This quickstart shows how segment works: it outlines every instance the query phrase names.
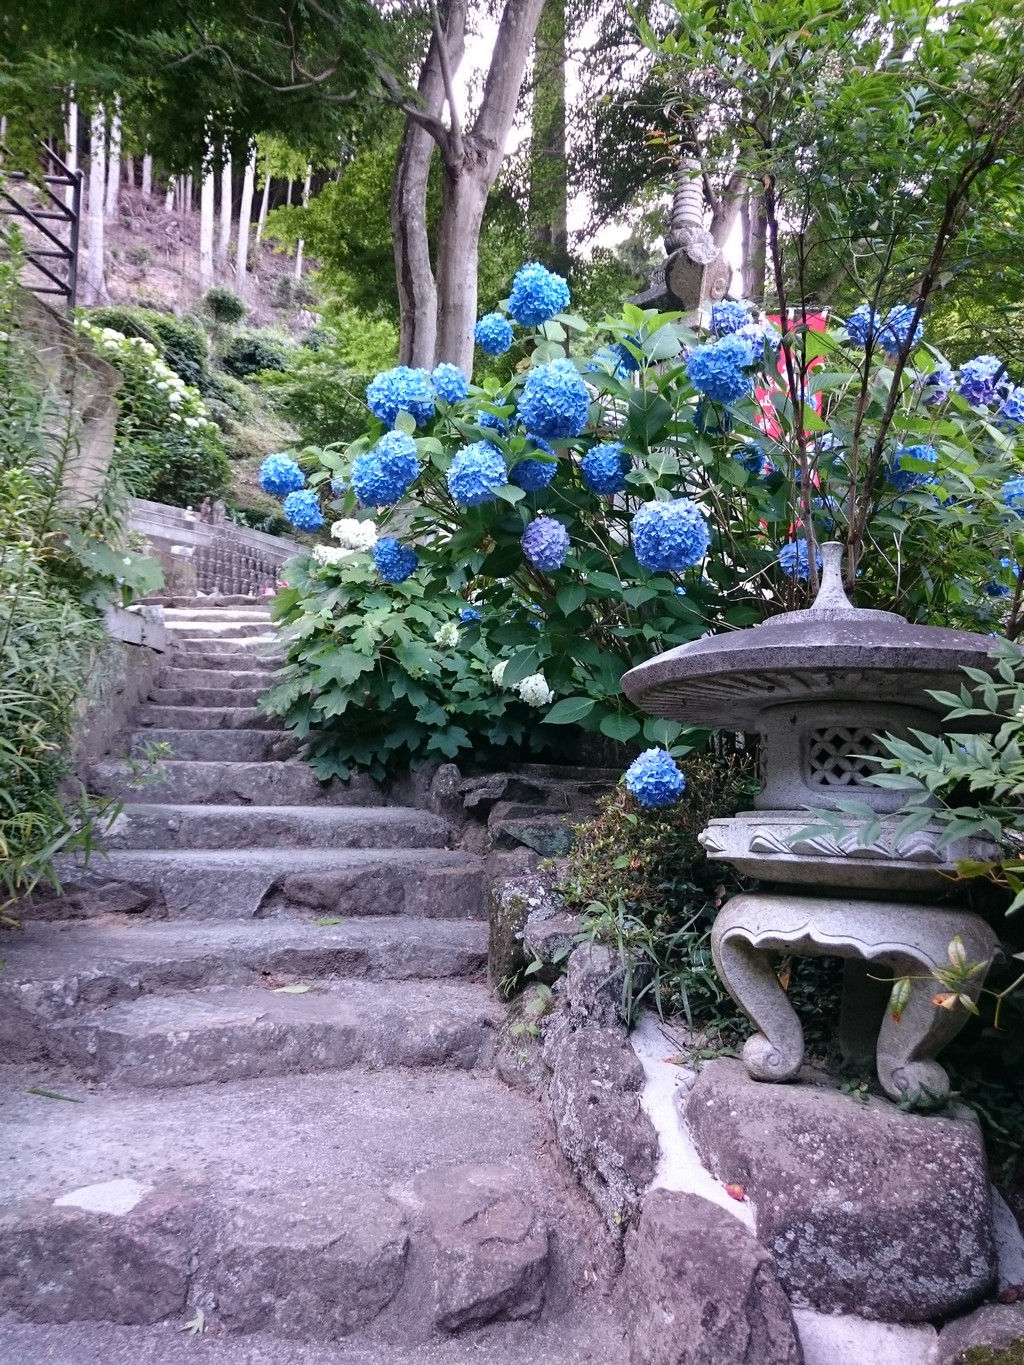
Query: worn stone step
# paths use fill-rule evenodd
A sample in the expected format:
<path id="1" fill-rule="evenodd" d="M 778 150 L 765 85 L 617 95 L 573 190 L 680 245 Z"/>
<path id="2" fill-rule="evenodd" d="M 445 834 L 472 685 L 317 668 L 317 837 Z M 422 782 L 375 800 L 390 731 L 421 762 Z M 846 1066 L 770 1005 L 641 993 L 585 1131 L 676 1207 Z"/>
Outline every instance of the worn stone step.
<path id="1" fill-rule="evenodd" d="M 191 656 L 201 654 L 212 654 L 238 656 L 249 655 L 266 658 L 281 654 L 281 641 L 279 636 L 269 633 L 252 637 L 222 637 L 216 634 L 208 636 L 204 634 L 194 638 L 181 638 L 180 632 L 175 632 L 170 657 L 180 657 L 183 653 Z"/>
<path id="2" fill-rule="evenodd" d="M 171 730 L 241 730 L 252 729 L 261 730 L 284 729 L 284 723 L 281 718 L 264 715 L 258 708 L 233 706 L 227 707 L 202 707 L 160 706 L 149 704 L 140 708 L 137 722 L 140 726 Z"/>
<path id="3" fill-rule="evenodd" d="M 168 631 L 175 640 L 211 641 L 215 639 L 232 640 L 247 638 L 278 643 L 278 636 L 270 629 L 270 622 L 264 619 L 240 620 L 236 621 L 220 619 L 204 620 L 169 618 L 165 623 Z"/>
<path id="4" fill-rule="evenodd" d="M 286 657 L 279 650 L 273 653 L 254 649 L 226 651 L 221 653 L 211 652 L 207 649 L 207 642 L 195 642 L 197 646 L 195 650 L 183 648 L 180 643 L 166 657 L 173 667 L 201 669 L 220 673 L 238 671 L 259 672 L 265 676 L 282 667 Z"/>
<path id="5" fill-rule="evenodd" d="M 445 848 L 452 833 L 447 821 L 427 811 L 395 806 L 253 806 L 130 804 L 104 834 L 101 842 L 110 849 L 224 849 L 259 848 L 408 849 Z M 243 737 L 259 732 L 239 732 Z"/>
<path id="6" fill-rule="evenodd" d="M 282 733 L 280 729 L 255 730 L 154 728 L 137 731 L 131 736 L 129 752 L 135 758 L 141 757 L 147 744 L 161 743 L 168 745 L 174 760 L 252 762 L 291 759 L 301 752 L 302 742 L 296 736 Z"/>
<path id="7" fill-rule="evenodd" d="M 255 689 L 263 693 L 272 684 L 266 670 L 251 669 L 243 662 L 238 662 L 234 668 L 219 667 L 208 669 L 186 664 L 187 657 L 179 657 L 170 666 L 162 669 L 156 678 L 156 685 L 161 688 L 178 688 Z"/>
<path id="8" fill-rule="evenodd" d="M 55 1050 L 84 1078 L 140 1087 L 162 1087 L 364 1066 L 447 1066 L 466 1070 L 489 1062 L 494 1028 L 503 1016 L 484 986 L 465 982 L 375 981 L 348 980 L 320 982 L 299 995 L 265 987 L 219 987 L 173 995 L 150 995 L 53 1024 L 49 1032 Z"/>
<path id="9" fill-rule="evenodd" d="M 208 921 L 189 925 L 115 916 L 89 923 L 30 923 L 5 946 L 6 968 L 0 975 L 0 1051 L 5 1056 L 46 1056 L 46 1025 L 81 1011 L 135 999 L 148 994 L 186 991 L 215 986 L 282 985 L 294 980 L 317 981 L 333 977 L 399 980 L 483 976 L 487 958 L 487 928 L 482 922 L 390 917 L 343 920 L 320 924 L 307 920 L 279 918 L 260 921 Z"/>
<path id="10" fill-rule="evenodd" d="M 266 605 L 271 599 L 253 595 L 180 596 L 170 596 L 166 594 L 158 594 L 146 598 L 143 606 L 158 605 L 166 609 L 197 608 L 203 609 L 214 608 L 221 610 L 230 607 L 261 607 L 266 610 Z"/>
<path id="11" fill-rule="evenodd" d="M 161 763 L 162 775 L 144 787 L 147 804 L 310 805 L 383 805 L 383 798 L 374 782 L 367 775 L 357 774 L 344 782 L 337 779 L 321 782 L 306 764 L 298 760 L 257 762 L 191 761 L 170 760 Z M 97 795 L 139 797 L 131 764 L 112 758 L 89 765 L 87 773 L 88 788 Z"/>
<path id="12" fill-rule="evenodd" d="M 485 868 L 482 860 L 474 855 L 446 850 L 273 849 L 140 851 L 112 850 L 104 857 L 94 857 L 86 869 L 77 858 L 58 862 L 65 893 L 61 896 L 37 892 L 25 914 L 32 918 L 72 918 L 128 910 L 154 918 L 183 917 L 194 919 L 252 918 L 299 911 L 342 917 L 405 915 L 444 919 L 471 919 L 484 917 Z"/>
<path id="13" fill-rule="evenodd" d="M 271 614 L 269 608 L 265 605 L 254 602 L 240 602 L 229 605 L 195 605 L 165 608 L 165 620 L 169 622 L 194 621 L 228 621 L 232 622 L 256 620 L 271 623 Z"/>
<path id="14" fill-rule="evenodd" d="M 230 681 L 219 687 L 173 687 L 157 686 L 150 689 L 148 700 L 155 705 L 213 707 L 220 706 L 241 707 L 255 707 L 272 686 L 270 680 L 266 679 L 256 687 L 232 685 Z"/>

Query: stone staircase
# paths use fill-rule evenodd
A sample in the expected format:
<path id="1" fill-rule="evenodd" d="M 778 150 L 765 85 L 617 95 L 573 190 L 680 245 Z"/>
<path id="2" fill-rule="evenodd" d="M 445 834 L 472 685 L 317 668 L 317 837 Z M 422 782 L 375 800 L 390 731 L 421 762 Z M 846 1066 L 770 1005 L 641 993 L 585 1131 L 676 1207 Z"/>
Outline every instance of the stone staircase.
<path id="1" fill-rule="evenodd" d="M 320 783 L 298 756 L 296 742 L 256 709 L 279 655 L 266 609 L 232 602 L 167 608 L 174 648 L 121 759 L 93 765 L 91 789 L 126 800 L 102 856 L 68 868 L 63 895 L 35 896 L 20 931 L 3 939 L 0 997 L 0 1131 L 0 1364 L 123 1362 L 399 1362 L 609 1362 L 622 1358 L 622 1334 L 593 1284 L 587 1214 L 549 1156 L 544 1118 L 530 1099 L 498 1081 L 490 1065 L 504 1010 L 487 987 L 484 860 L 449 849 L 449 824 L 431 811 L 389 805 L 370 781 Z M 168 747 L 163 780 L 133 789 L 134 767 L 154 742 Z"/>

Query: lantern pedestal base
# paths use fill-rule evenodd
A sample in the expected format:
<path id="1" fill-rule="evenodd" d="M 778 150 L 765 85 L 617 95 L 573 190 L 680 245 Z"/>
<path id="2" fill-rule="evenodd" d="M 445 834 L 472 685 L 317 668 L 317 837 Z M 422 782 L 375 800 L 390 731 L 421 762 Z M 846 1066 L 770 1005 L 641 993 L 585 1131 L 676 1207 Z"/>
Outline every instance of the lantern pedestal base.
<path id="1" fill-rule="evenodd" d="M 946 1100 L 950 1079 L 934 1057 L 962 1028 L 968 1012 L 959 1002 L 953 1009 L 937 1008 L 932 999 L 942 988 L 932 975 L 934 968 L 949 965 L 948 948 L 953 936 L 960 935 L 968 962 L 980 964 L 963 992 L 976 1001 L 999 947 L 994 932 L 981 918 L 961 911 L 875 901 L 816 898 L 777 894 L 738 895 L 718 914 L 712 934 L 712 950 L 717 969 L 730 994 L 759 1030 L 745 1044 L 742 1060 L 751 1078 L 783 1082 L 795 1078 L 804 1060 L 803 1027 L 774 973 L 773 955 L 780 952 L 808 956 L 835 956 L 870 965 L 865 969 L 848 971 L 845 982 L 843 1051 L 860 1057 L 869 1049 L 868 1032 L 878 1020 L 879 997 L 891 983 L 896 978 L 909 978 L 909 987 L 899 1020 L 886 1008 L 879 1024 L 874 1050 L 879 1081 L 890 1098 L 928 1105 Z"/>

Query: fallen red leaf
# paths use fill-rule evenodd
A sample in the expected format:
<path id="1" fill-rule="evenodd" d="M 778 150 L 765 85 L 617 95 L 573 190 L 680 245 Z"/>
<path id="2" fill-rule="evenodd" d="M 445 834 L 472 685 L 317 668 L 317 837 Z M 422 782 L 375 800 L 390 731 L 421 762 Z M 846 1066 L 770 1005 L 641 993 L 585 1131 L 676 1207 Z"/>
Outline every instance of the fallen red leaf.
<path id="1" fill-rule="evenodd" d="M 740 1202 L 744 1201 L 746 1197 L 745 1187 L 741 1184 L 726 1184 L 724 1187 L 726 1192 L 731 1198 Z"/>

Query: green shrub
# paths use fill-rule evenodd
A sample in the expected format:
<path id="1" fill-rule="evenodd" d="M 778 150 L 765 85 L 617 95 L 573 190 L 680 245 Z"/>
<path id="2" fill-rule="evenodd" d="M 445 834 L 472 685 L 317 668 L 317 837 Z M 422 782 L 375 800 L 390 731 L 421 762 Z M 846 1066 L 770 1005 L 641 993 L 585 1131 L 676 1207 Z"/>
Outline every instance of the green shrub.
<path id="1" fill-rule="evenodd" d="M 265 371 L 285 371 L 287 367 L 287 357 L 282 346 L 257 332 L 246 332 L 233 338 L 225 349 L 221 358 L 222 367 L 230 374 L 239 379 L 246 379 Z"/>
<path id="2" fill-rule="evenodd" d="M 206 396 L 216 385 L 210 370 L 209 345 L 203 329 L 194 322 L 164 314 L 154 312 L 146 314 L 146 320 L 157 334 L 167 365 L 187 384 Z"/>
<path id="3" fill-rule="evenodd" d="M 368 376 L 345 372 L 338 364 L 336 354 L 332 352 L 300 352 L 285 372 L 264 372 L 259 382 L 269 394 L 277 411 L 298 430 L 302 443 L 311 446 L 346 444 L 357 438 L 365 426 L 365 392 Z"/>
<path id="4" fill-rule="evenodd" d="M 160 335 L 143 310 L 137 308 L 109 306 L 87 310 L 84 314 L 85 319 L 95 327 L 111 329 L 127 337 L 136 337 L 152 344 L 160 355 L 164 356 L 164 347 Z"/>
<path id="5" fill-rule="evenodd" d="M 149 263 L 151 259 L 151 252 L 145 245 L 140 245 L 129 248 L 126 254 L 129 263 L 136 266 L 143 266 Z"/>
<path id="6" fill-rule="evenodd" d="M 277 536 L 291 536 L 293 529 L 286 519 L 279 511 L 269 510 L 265 507 L 259 507 L 242 504 L 229 504 L 226 517 L 234 524 Z"/>
<path id="7" fill-rule="evenodd" d="M 205 293 L 202 303 L 204 308 L 217 323 L 232 324 L 239 322 L 245 315 L 247 310 L 244 302 L 235 291 L 225 286 L 215 286 Z"/>

